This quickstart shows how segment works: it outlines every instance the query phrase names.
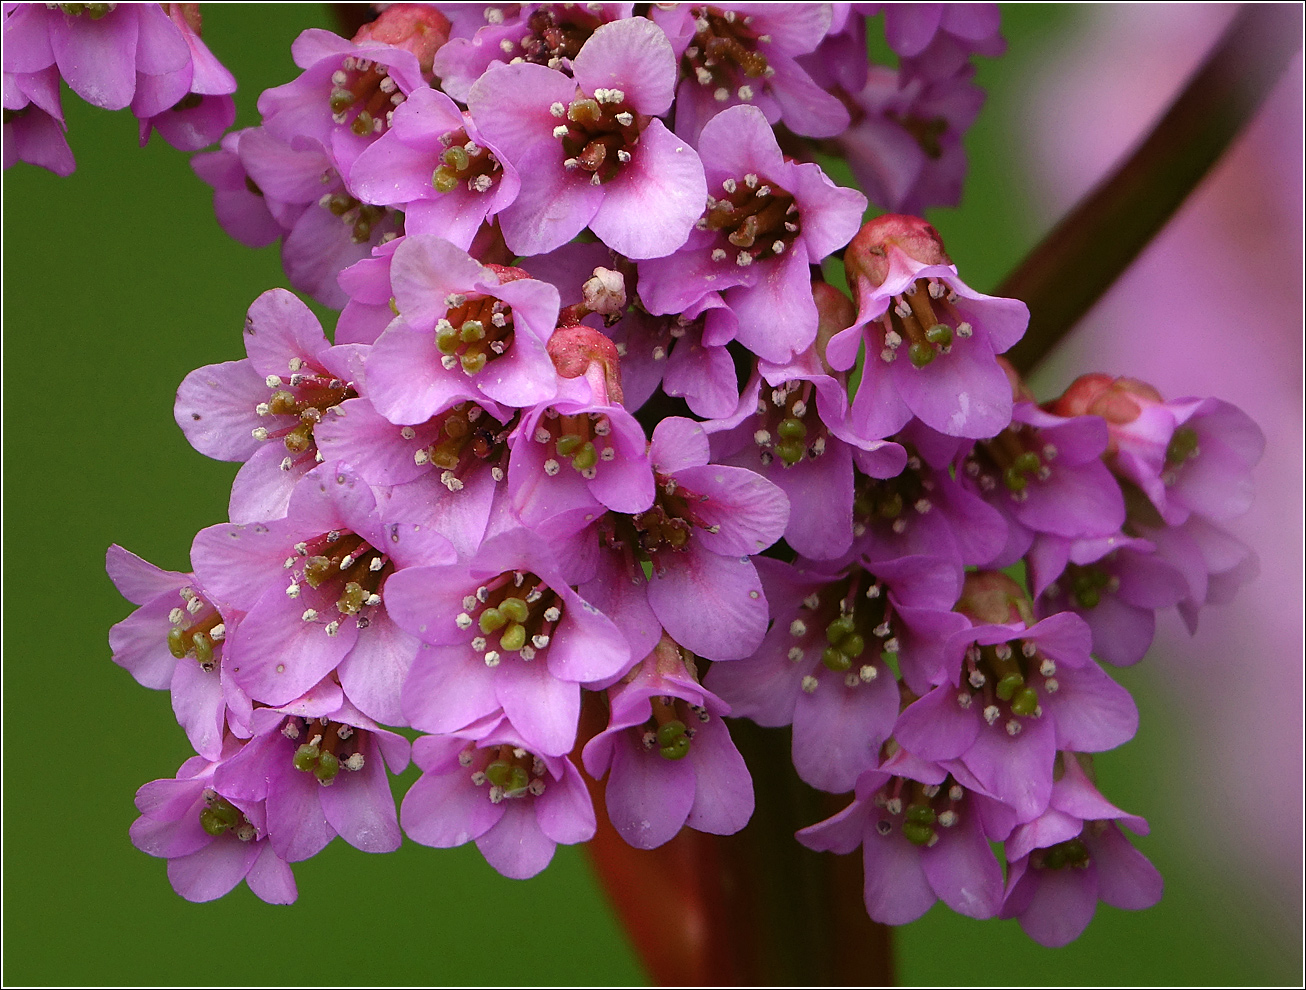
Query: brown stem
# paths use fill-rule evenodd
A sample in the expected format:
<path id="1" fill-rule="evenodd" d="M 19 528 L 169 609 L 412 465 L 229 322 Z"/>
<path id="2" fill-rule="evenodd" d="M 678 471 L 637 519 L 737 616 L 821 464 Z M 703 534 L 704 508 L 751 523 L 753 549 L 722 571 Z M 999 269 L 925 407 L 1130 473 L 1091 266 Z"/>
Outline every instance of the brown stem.
<path id="1" fill-rule="evenodd" d="M 1302 7 L 1297 4 L 1250 4 L 1242 10 L 1148 138 L 1069 213 L 996 290 L 998 295 L 1019 298 L 1028 304 L 1032 318 L 1026 336 L 1005 355 L 1020 372 L 1027 374 L 1098 300 L 1161 229 L 1260 106 L 1301 45 Z"/>

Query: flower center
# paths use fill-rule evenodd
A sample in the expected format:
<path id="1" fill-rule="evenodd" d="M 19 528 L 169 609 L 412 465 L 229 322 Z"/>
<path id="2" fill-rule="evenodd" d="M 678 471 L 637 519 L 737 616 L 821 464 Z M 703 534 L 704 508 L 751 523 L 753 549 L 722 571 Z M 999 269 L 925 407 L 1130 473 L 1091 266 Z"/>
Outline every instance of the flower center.
<path id="1" fill-rule="evenodd" d="M 955 338 L 967 339 L 974 333 L 971 325 L 962 319 L 955 306 L 958 297 L 955 291 L 936 278 L 916 279 L 905 291 L 891 298 L 892 305 L 880 318 L 883 330 L 883 345 L 880 355 L 884 363 L 893 363 L 903 342 L 908 343 L 908 356 L 913 366 L 919 369 L 929 365 L 938 355 L 949 353 Z"/>
<path id="2" fill-rule="evenodd" d="M 1082 566 L 1067 562 L 1064 572 L 1055 584 L 1047 589 L 1049 595 L 1056 597 L 1064 586 L 1079 607 L 1086 609 L 1095 608 L 1101 601 L 1102 593 L 1116 593 L 1120 584 L 1119 578 L 1102 566 L 1103 562 Z"/>
<path id="3" fill-rule="evenodd" d="M 819 647 L 821 664 L 830 672 L 841 673 L 846 687 L 854 688 L 877 679 L 882 671 L 875 663 L 883 654 L 896 655 L 899 651 L 899 621 L 880 581 L 872 574 L 859 567 L 842 580 L 831 583 L 805 599 L 797 617 L 790 623 L 789 631 L 796 644 L 789 649 L 788 658 L 797 664 L 807 658 L 807 646 Z M 802 688 L 808 693 L 815 691 L 819 683 L 816 673 L 803 677 Z M 826 646 L 811 642 L 823 626 Z"/>
<path id="4" fill-rule="evenodd" d="M 506 353 L 511 346 L 514 333 L 511 307 L 491 296 L 478 295 L 470 298 L 463 294 L 452 294 L 446 300 L 450 310 L 435 325 L 436 345 L 442 355 L 441 362 L 448 371 L 460 366 L 466 375 L 471 376 L 483 370 L 489 361 Z"/>
<path id="5" fill-rule="evenodd" d="M 302 615 L 303 622 L 315 622 L 326 619 L 325 632 L 330 636 L 336 635 L 343 620 L 353 616 L 359 629 L 365 629 L 371 623 L 364 610 L 381 604 L 380 588 L 384 580 L 395 569 L 384 552 L 373 548 L 361 537 L 347 531 L 332 531 L 309 541 L 295 544 L 295 556 L 288 557 L 283 566 L 293 574 L 285 592 L 289 598 L 299 598 L 304 582 L 314 589 L 326 588 L 336 595 L 334 616 L 324 617 L 314 608 L 307 608 Z"/>
<path id="6" fill-rule="evenodd" d="M 432 174 L 432 186 L 443 194 L 449 192 L 464 183 L 471 192 L 486 193 L 502 175 L 502 167 L 497 158 L 487 149 L 470 140 L 464 128 L 441 135 L 440 142 L 445 149 L 439 157 L 440 163 Z"/>
<path id="7" fill-rule="evenodd" d="M 770 404 L 763 398 L 759 400 L 757 412 L 758 420 L 754 438 L 763 467 L 769 464 L 778 456 L 785 467 L 792 467 L 808 455 L 814 459 L 826 451 L 828 431 L 815 410 L 813 399 L 814 388 L 811 382 L 794 380 L 772 389 Z"/>
<path id="8" fill-rule="evenodd" d="M 534 438 L 538 443 L 552 444 L 557 457 L 549 457 L 544 464 L 545 473 L 554 477 L 561 469 L 561 460 L 567 460 L 572 468 L 588 480 L 596 478 L 599 461 L 607 462 L 616 459 L 616 449 L 610 443 L 611 423 L 607 416 L 598 412 L 563 415 L 551 407 L 537 426 Z"/>
<path id="9" fill-rule="evenodd" d="M 203 793 L 204 806 L 200 812 L 199 818 L 201 826 L 206 833 L 215 837 L 223 835 L 229 831 L 242 842 L 249 842 L 256 838 L 258 832 L 241 810 L 228 801 L 211 788 L 206 788 Z"/>
<path id="10" fill-rule="evenodd" d="M 729 178 L 722 181 L 723 197 L 708 196 L 706 211 L 696 224 L 699 228 L 717 231 L 721 236 L 711 254 L 713 261 L 732 259 L 740 267 L 781 255 L 801 233 L 799 210 L 792 195 L 781 187 L 765 181 L 752 172 L 740 178 Z"/>
<path id="11" fill-rule="evenodd" d="M 278 428 L 256 427 L 251 431 L 256 440 L 281 439 L 290 455 L 300 455 L 316 448 L 314 429 L 328 410 L 358 395 L 352 384 L 333 377 L 324 371 L 308 367 L 302 358 L 290 359 L 290 376 L 269 375 L 265 383 L 273 390 L 266 402 L 259 403 L 255 408 L 259 417 L 274 416 L 294 417 L 292 422 Z M 294 462 L 294 456 L 288 456 L 282 463 L 283 470 L 288 470 Z"/>
<path id="12" fill-rule="evenodd" d="M 963 667 L 964 679 L 956 699 L 962 709 L 969 709 L 977 700 L 983 705 L 982 716 L 991 727 L 1001 721 L 1008 735 L 1017 736 L 1023 728 L 1019 718 L 1042 717 L 1039 688 L 1050 695 L 1059 690 L 1056 662 L 1039 652 L 1036 644 L 1030 640 L 1013 640 L 995 645 L 983 646 L 972 643 L 967 650 Z"/>
<path id="13" fill-rule="evenodd" d="M 854 534 L 861 537 L 869 526 L 887 524 L 896 535 L 906 533 L 913 517 L 927 515 L 933 508 L 933 497 L 935 482 L 920 458 L 910 452 L 904 470 L 896 477 L 889 479 L 873 479 L 857 471 L 855 477 L 854 518 Z"/>
<path id="14" fill-rule="evenodd" d="M 670 696 L 651 697 L 652 716 L 643 726 L 637 727 L 644 750 L 651 752 L 655 747 L 662 758 L 672 761 L 681 760 L 689 754 L 692 741 L 697 732 L 697 724 L 708 722 L 712 718 L 704 707 L 689 704 L 686 700 Z"/>
<path id="15" fill-rule="evenodd" d="M 392 122 L 394 109 L 406 100 L 394 79 L 388 75 L 387 67 L 378 62 L 348 55 L 331 77 L 332 87 L 328 101 L 334 123 L 342 125 L 347 122 L 355 135 L 364 136 L 381 132 Z"/>
<path id="16" fill-rule="evenodd" d="M 714 98 L 720 103 L 728 100 L 733 88 L 741 101 L 749 102 L 756 93 L 752 84 L 741 82 L 741 76 L 751 80 L 767 78 L 775 74 L 766 58 L 757 48 L 758 42 L 770 42 L 770 36 L 757 34 L 752 27 L 753 17 L 713 7 L 696 7 L 691 10 L 695 18 L 695 35 L 692 44 L 686 49 L 682 60 L 686 74 L 692 76 L 702 86 L 712 89 Z"/>
<path id="17" fill-rule="evenodd" d="M 414 459 L 417 464 L 429 463 L 441 471 L 440 481 L 452 492 L 462 490 L 468 475 L 488 463 L 497 483 L 503 479 L 503 463 L 508 451 L 506 442 L 515 422 L 516 416 L 506 424 L 502 424 L 486 413 L 482 407 L 471 402 L 462 402 L 433 419 L 437 429 L 437 439 L 415 452 Z M 411 427 L 404 427 L 402 432 L 406 440 L 416 434 Z"/>
<path id="18" fill-rule="evenodd" d="M 80 16 L 84 14 L 88 16 L 93 20 L 98 20 L 114 10 L 119 5 L 115 3 L 61 3 L 56 5 L 66 14 L 72 16 Z M 56 6 L 51 3 L 46 6 Z"/>
<path id="19" fill-rule="evenodd" d="M 565 169 L 590 173 L 590 183 L 597 185 L 610 181 L 632 157 L 632 149 L 639 143 L 639 136 L 648 120 L 631 109 L 622 90 L 599 88 L 590 97 L 578 89 L 576 98 L 567 106 L 557 101 L 550 106 L 551 115 L 564 121 L 553 128 L 553 136 L 562 143 Z"/>
<path id="20" fill-rule="evenodd" d="M 483 655 L 486 666 L 498 666 L 505 653 L 516 653 L 522 661 L 530 661 L 549 644 L 553 631 L 565 612 L 564 599 L 541 579 L 530 572 L 515 571 L 502 573 L 463 599 L 463 610 L 454 620 L 460 630 L 474 630 L 471 647 Z M 497 649 L 491 647 L 492 640 L 497 642 Z"/>
<path id="21" fill-rule="evenodd" d="M 281 729 L 282 734 L 291 741 L 300 741 L 292 758 L 294 768 L 302 772 L 311 772 L 322 786 L 331 786 L 342 768 L 352 772 L 361 770 L 365 766 L 364 743 L 369 733 L 339 721 L 332 722 L 326 717 L 307 719 L 292 716 L 287 718 Z"/>
<path id="22" fill-rule="evenodd" d="M 559 70 L 564 69 L 563 60 L 572 60 L 577 56 L 585 43 L 601 23 L 599 18 L 578 4 L 545 4 L 531 14 L 528 20 L 529 33 L 517 42 L 522 52 L 521 60 Z"/>
<path id="23" fill-rule="evenodd" d="M 319 206 L 328 210 L 350 227 L 351 242 L 362 245 L 370 240 L 376 227 L 392 213 L 386 208 L 364 203 L 345 193 L 325 194 L 319 201 Z"/>
<path id="24" fill-rule="evenodd" d="M 932 160 L 938 160 L 942 155 L 943 151 L 940 139 L 947 129 L 948 123 L 944 117 L 923 118 L 912 115 L 899 116 L 889 113 L 887 117 L 900 126 L 912 137 L 925 155 Z"/>
<path id="25" fill-rule="evenodd" d="M 1042 849 L 1034 850 L 1030 855 L 1030 865 L 1038 869 L 1060 870 L 1065 869 L 1085 869 L 1091 864 L 1091 858 L 1087 848 L 1079 837 Z"/>
<path id="26" fill-rule="evenodd" d="M 546 766 L 542 760 L 525 749 L 506 744 L 493 747 L 464 749 L 459 755 L 460 766 L 471 769 L 470 778 L 477 787 L 489 784 L 488 799 L 496 805 L 505 799 L 516 799 L 544 794 L 546 786 Z"/>
<path id="27" fill-rule="evenodd" d="M 190 587 L 186 586 L 178 590 L 183 605 L 172 608 L 169 616 L 171 624 L 167 637 L 167 643 L 170 653 L 177 659 L 192 656 L 207 673 L 213 671 L 221 660 L 217 654 L 225 637 L 225 625 L 216 608 Z"/>
<path id="28" fill-rule="evenodd" d="M 939 841 L 938 828 L 954 828 L 960 820 L 959 807 L 965 796 L 964 788 L 949 775 L 941 785 L 929 785 L 899 777 L 892 778 L 873 796 L 873 803 L 879 813 L 875 831 L 885 838 L 898 829 L 914 846 L 929 848 Z"/>
<path id="29" fill-rule="evenodd" d="M 966 475 L 977 480 L 982 492 L 994 491 L 1000 482 L 1017 502 L 1028 498 L 1027 489 L 1031 478 L 1044 483 L 1053 476 L 1050 464 L 1059 454 L 1054 444 L 1041 442 L 1036 430 L 1026 424 L 1012 423 L 992 439 L 977 441 L 963 466 Z"/>

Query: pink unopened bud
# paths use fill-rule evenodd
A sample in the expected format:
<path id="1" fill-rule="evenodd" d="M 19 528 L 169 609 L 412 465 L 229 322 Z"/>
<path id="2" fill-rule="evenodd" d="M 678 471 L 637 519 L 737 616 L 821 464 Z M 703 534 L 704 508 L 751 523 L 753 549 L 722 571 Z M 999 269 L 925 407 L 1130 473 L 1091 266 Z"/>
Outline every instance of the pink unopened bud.
<path id="1" fill-rule="evenodd" d="M 1157 390 L 1145 382 L 1125 377 L 1115 378 L 1102 372 L 1082 375 L 1068 387 L 1063 395 L 1050 404 L 1049 411 L 1062 416 L 1097 415 L 1112 425 L 1125 425 L 1133 422 L 1141 413 L 1144 404 L 1161 403 L 1163 399 Z"/>
<path id="2" fill-rule="evenodd" d="M 429 81 L 432 76 L 432 67 L 435 54 L 448 40 L 451 29 L 450 21 L 433 7 L 422 4 L 393 4 L 381 12 L 377 19 L 360 27 L 352 40 L 356 43 L 372 41 L 385 43 L 411 52 L 417 59 L 422 73 Z"/>
<path id="3" fill-rule="evenodd" d="M 856 306 L 849 297 L 837 288 L 823 281 L 817 281 L 812 284 L 813 294 L 818 313 L 818 327 L 815 345 L 817 354 L 827 374 L 834 374 L 825 357 L 827 344 L 833 336 L 852 325 L 856 317 Z"/>
<path id="4" fill-rule="evenodd" d="M 622 398 L 618 353 L 614 342 L 599 331 L 582 324 L 558 327 L 548 341 L 547 350 L 559 375 L 564 378 L 585 377 L 591 384 L 596 400 L 610 404 L 621 404 Z"/>
<path id="5" fill-rule="evenodd" d="M 844 256 L 849 283 L 853 284 L 857 278 L 864 278 L 873 286 L 882 285 L 888 277 L 891 266 L 891 250 L 897 249 L 920 265 L 951 265 L 940 236 L 932 225 L 918 217 L 896 214 L 888 214 L 867 222 L 848 245 Z"/>
<path id="6" fill-rule="evenodd" d="M 583 304 L 592 312 L 607 316 L 619 314 L 624 311 L 627 301 L 624 276 L 620 272 L 601 267 L 596 267 L 591 278 L 583 284 Z"/>
<path id="7" fill-rule="evenodd" d="M 1032 604 L 1025 592 L 1017 582 L 1001 572 L 981 571 L 966 574 L 961 597 L 954 609 L 976 623 L 997 624 L 1022 623 L 1029 626 L 1034 624 Z"/>

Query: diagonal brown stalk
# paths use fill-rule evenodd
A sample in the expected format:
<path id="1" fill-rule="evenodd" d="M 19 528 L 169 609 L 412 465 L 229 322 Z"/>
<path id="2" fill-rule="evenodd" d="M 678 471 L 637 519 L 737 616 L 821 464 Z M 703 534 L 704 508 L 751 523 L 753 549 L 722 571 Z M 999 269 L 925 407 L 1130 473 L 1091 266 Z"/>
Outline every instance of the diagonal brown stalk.
<path id="1" fill-rule="evenodd" d="M 1302 7 L 1297 4 L 1250 4 L 1243 9 L 1146 139 L 1067 214 L 995 291 L 997 295 L 1019 298 L 1028 304 L 1032 318 L 1026 336 L 1005 355 L 1022 374 L 1027 374 L 1084 316 L 1165 225 L 1261 105 L 1302 44 Z"/>

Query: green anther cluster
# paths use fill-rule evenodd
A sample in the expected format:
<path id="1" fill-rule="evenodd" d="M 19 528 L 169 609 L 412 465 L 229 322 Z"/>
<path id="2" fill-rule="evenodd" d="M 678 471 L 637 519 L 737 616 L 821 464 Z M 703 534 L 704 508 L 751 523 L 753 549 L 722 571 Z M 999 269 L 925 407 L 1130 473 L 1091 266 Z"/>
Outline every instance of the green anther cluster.
<path id="1" fill-rule="evenodd" d="M 1197 453 L 1198 447 L 1198 436 L 1196 430 L 1190 426 L 1182 426 L 1176 429 L 1166 451 L 1166 467 L 1178 467 Z"/>
<path id="2" fill-rule="evenodd" d="M 331 559 L 321 555 L 308 558 L 304 567 L 304 577 L 311 587 L 316 588 L 333 575 L 336 569 Z"/>
<path id="3" fill-rule="evenodd" d="M 464 346 L 476 344 L 485 339 L 487 335 L 483 321 L 473 319 L 466 321 L 459 327 L 446 326 L 437 333 L 436 340 L 437 347 L 443 354 L 454 355 Z M 483 350 L 474 350 L 461 354 L 460 361 L 464 372 L 470 375 L 475 374 L 484 368 L 488 357 Z"/>
<path id="4" fill-rule="evenodd" d="M 927 804 L 915 804 L 907 807 L 902 828 L 903 835 L 913 844 L 919 846 L 926 846 L 935 838 L 936 834 L 934 827 L 937 821 L 937 815 L 931 806 Z"/>
<path id="5" fill-rule="evenodd" d="M 487 779 L 494 785 L 502 788 L 506 796 L 512 796 L 525 790 L 529 784 L 529 775 L 525 769 L 513 763 L 501 760 L 496 760 L 488 765 L 484 771 Z"/>
<path id="6" fill-rule="evenodd" d="M 322 786 L 332 784 L 340 769 L 340 762 L 334 753 L 324 750 L 316 743 L 305 743 L 298 747 L 293 757 L 293 764 L 296 769 L 305 772 L 312 772 Z"/>
<path id="7" fill-rule="evenodd" d="M 953 341 L 953 331 L 951 327 L 941 323 L 936 323 L 926 330 L 926 338 L 930 343 L 943 348 L 950 347 Z"/>
<path id="8" fill-rule="evenodd" d="M 854 659 L 861 655 L 865 648 L 864 636 L 856 632 L 856 621 L 852 614 L 843 614 L 831 622 L 826 629 L 827 640 L 830 644 L 822 653 L 822 663 L 832 671 L 845 671 L 851 668 Z"/>
<path id="9" fill-rule="evenodd" d="M 203 98 L 201 94 L 192 92 L 187 94 L 171 108 L 175 112 L 181 112 L 187 110 L 193 109 L 201 105 Z"/>
<path id="10" fill-rule="evenodd" d="M 1007 488 L 1014 493 L 1022 492 L 1027 486 L 1027 476 L 1038 472 L 1042 469 L 1043 465 L 1038 455 L 1030 451 L 1025 451 L 1017 456 L 1013 462 L 1004 470 L 1003 481 Z"/>
<path id="11" fill-rule="evenodd" d="M 1090 860 L 1090 856 L 1085 844 L 1077 838 L 1048 848 L 1043 855 L 1042 867 L 1046 869 L 1081 868 L 1088 867 Z"/>
<path id="12" fill-rule="evenodd" d="M 370 596 L 368 591 L 363 588 L 358 582 L 350 581 L 346 585 L 336 604 L 338 611 L 343 614 L 354 614 L 358 612 Z"/>
<path id="13" fill-rule="evenodd" d="M 679 720 L 671 720 L 658 727 L 656 734 L 660 755 L 664 758 L 670 760 L 679 760 L 688 755 L 692 741 L 687 734 L 685 724 Z"/>
<path id="14" fill-rule="evenodd" d="M 1004 658 L 996 655 L 989 660 L 996 679 L 995 693 L 998 699 L 1009 703 L 1013 714 L 1021 716 L 1032 716 L 1036 711 L 1039 704 L 1037 692 L 1028 686 L 1017 662 L 1012 654 Z"/>
<path id="15" fill-rule="evenodd" d="M 214 661 L 213 650 L 213 642 L 208 632 L 210 625 L 202 628 L 187 629 L 172 627 L 167 634 L 167 644 L 171 655 L 178 659 L 182 659 L 192 652 L 199 664 L 207 670 L 211 669 Z"/>
<path id="16" fill-rule="evenodd" d="M 776 431 L 781 440 L 775 447 L 776 454 L 783 460 L 786 465 L 790 466 L 802 460 L 806 451 L 805 441 L 808 431 L 806 424 L 800 419 L 793 417 L 788 417 L 778 424 Z"/>
<path id="17" fill-rule="evenodd" d="M 230 829 L 236 828 L 244 823 L 244 817 L 241 811 L 225 799 L 215 795 L 200 813 L 200 824 L 204 831 L 211 836 L 218 837 Z"/>
<path id="18" fill-rule="evenodd" d="M 432 177 L 432 186 L 442 193 L 447 193 L 457 187 L 471 164 L 471 158 L 463 147 L 455 145 L 445 150 L 441 156 L 441 165 L 434 170 Z"/>
<path id="19" fill-rule="evenodd" d="M 914 367 L 921 369 L 933 362 L 938 353 L 935 348 L 926 342 L 916 341 L 909 346 L 909 358 Z"/>
<path id="20" fill-rule="evenodd" d="M 527 642 L 527 632 L 524 625 L 529 616 L 529 607 L 523 599 L 515 597 L 507 597 L 498 606 L 484 609 L 479 616 L 479 629 L 487 636 L 501 629 L 505 630 L 500 639 L 500 648 L 509 652 L 519 651 Z"/>
<path id="21" fill-rule="evenodd" d="M 1083 568 L 1078 571 L 1073 580 L 1072 593 L 1077 604 L 1084 608 L 1094 608 L 1100 603 L 1102 590 L 1110 584 L 1110 576 L 1105 571 L 1095 568 Z"/>
<path id="22" fill-rule="evenodd" d="M 374 117 L 366 110 L 362 110 L 354 119 L 350 126 L 353 133 L 359 136 L 366 136 L 374 132 Z"/>
<path id="23" fill-rule="evenodd" d="M 595 467 L 598 461 L 598 451 L 593 443 L 582 436 L 575 434 L 563 434 L 556 442 L 555 449 L 560 457 L 569 458 L 572 468 L 579 472 Z"/>
<path id="24" fill-rule="evenodd" d="M 65 3 L 58 6 L 65 13 L 71 16 L 79 16 L 84 13 L 89 15 L 92 20 L 99 20 L 114 9 L 118 5 L 114 3 Z"/>

